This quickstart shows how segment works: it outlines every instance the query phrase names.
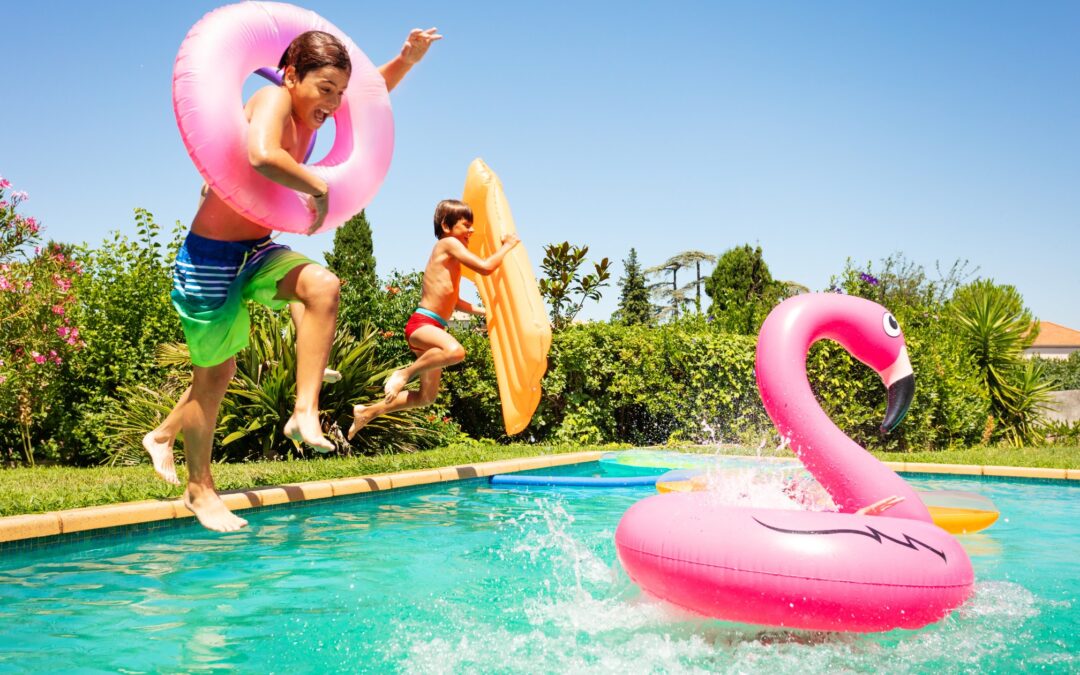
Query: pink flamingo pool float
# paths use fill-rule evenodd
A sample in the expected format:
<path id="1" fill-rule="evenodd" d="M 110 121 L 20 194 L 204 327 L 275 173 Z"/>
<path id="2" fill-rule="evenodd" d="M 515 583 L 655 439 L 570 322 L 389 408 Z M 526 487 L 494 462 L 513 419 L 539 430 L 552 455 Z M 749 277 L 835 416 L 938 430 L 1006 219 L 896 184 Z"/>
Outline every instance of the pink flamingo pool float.
<path id="1" fill-rule="evenodd" d="M 900 328 L 892 314 L 875 302 L 839 294 L 806 294 L 784 301 L 771 312 L 760 330 L 756 360 L 757 381 L 766 410 L 799 459 L 832 497 L 840 512 L 810 512 L 720 505 L 709 492 L 668 493 L 649 497 L 633 505 L 622 518 L 614 536 L 619 557 L 632 580 L 650 594 L 701 614 L 726 620 L 788 628 L 864 632 L 919 628 L 942 618 L 969 598 L 974 579 L 971 563 L 956 538 L 933 524 L 928 510 L 910 486 L 836 427 L 816 402 L 806 375 L 806 356 L 813 342 L 831 338 L 881 375 L 889 395 L 882 431 L 889 431 L 902 421 L 914 394 L 914 377 Z M 894 495 L 905 499 L 881 515 L 858 515 L 856 510 Z"/>

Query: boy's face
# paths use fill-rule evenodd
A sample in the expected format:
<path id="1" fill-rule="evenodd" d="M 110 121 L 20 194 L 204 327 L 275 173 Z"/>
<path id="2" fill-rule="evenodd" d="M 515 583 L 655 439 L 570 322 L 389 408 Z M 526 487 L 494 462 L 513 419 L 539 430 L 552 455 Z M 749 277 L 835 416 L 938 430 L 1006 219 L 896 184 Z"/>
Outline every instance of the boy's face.
<path id="1" fill-rule="evenodd" d="M 447 228 L 444 224 L 443 228 L 444 232 L 460 241 L 467 247 L 470 239 L 474 231 L 473 222 L 463 219 L 457 222 L 453 227 Z"/>
<path id="2" fill-rule="evenodd" d="M 293 108 L 293 116 L 304 125 L 317 130 L 331 117 L 340 105 L 349 80 L 348 72 L 332 66 L 326 66 L 308 72 L 302 80 L 297 80 L 295 68 L 290 66 L 286 69 L 284 80 L 292 98 Z"/>

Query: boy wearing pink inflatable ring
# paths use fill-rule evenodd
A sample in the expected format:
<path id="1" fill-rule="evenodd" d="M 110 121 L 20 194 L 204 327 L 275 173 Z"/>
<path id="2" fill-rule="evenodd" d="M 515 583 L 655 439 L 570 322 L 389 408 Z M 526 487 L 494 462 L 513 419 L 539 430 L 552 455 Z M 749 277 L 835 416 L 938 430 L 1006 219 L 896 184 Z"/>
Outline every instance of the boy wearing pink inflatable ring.
<path id="1" fill-rule="evenodd" d="M 462 264 L 480 275 L 490 275 L 502 262 L 507 253 L 521 241 L 516 234 L 504 235 L 500 248 L 486 258 L 481 258 L 467 249 L 473 230 L 473 212 L 469 206 L 459 200 L 443 200 L 437 205 L 434 216 L 434 230 L 438 240 L 425 267 L 420 305 L 405 325 L 405 338 L 417 357 L 413 364 L 395 371 L 388 379 L 384 387 L 384 400 L 369 406 L 354 405 L 354 420 L 348 432 L 349 439 L 374 418 L 382 414 L 429 405 L 434 402 L 439 388 L 442 369 L 461 362 L 465 357 L 464 347 L 448 332 L 448 320 L 455 310 L 482 316 L 487 312 L 459 298 L 459 292 Z M 420 379 L 420 391 L 402 391 L 413 376 Z"/>
<path id="2" fill-rule="evenodd" d="M 327 453 L 335 448 L 321 433 L 318 398 L 335 329 L 340 283 L 337 277 L 309 259 L 271 240 L 271 231 L 241 216 L 211 191 L 202 202 L 175 263 L 172 301 L 179 313 L 193 362 L 193 380 L 165 421 L 142 440 L 158 474 L 169 483 L 179 484 L 171 450 L 177 433 L 183 430 L 189 478 L 183 501 L 207 529 L 226 532 L 246 527 L 247 521 L 232 513 L 217 494 L 210 469 L 212 444 L 218 409 L 235 370 L 235 354 L 247 346 L 249 325 L 246 303 L 250 299 L 277 310 L 293 302 L 301 306 L 292 312 L 297 323 L 297 391 L 294 411 L 283 431 L 290 438 Z M 300 164 L 314 132 L 338 109 L 352 70 L 346 47 L 330 33 L 310 31 L 295 38 L 282 56 L 283 85 L 262 87 L 244 106 L 249 124 L 247 146 L 250 165 L 262 175 L 286 187 L 311 195 L 310 207 L 316 213 L 310 233 L 322 226 L 329 199 L 327 183 Z M 390 91 L 441 36 L 433 29 L 411 31 L 399 55 L 379 69 Z"/>

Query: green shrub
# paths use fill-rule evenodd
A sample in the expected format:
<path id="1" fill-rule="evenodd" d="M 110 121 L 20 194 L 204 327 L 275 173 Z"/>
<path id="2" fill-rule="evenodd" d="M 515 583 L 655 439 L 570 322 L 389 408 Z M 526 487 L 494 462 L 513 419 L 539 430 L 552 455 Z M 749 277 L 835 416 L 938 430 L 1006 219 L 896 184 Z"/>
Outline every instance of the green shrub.
<path id="1" fill-rule="evenodd" d="M 1059 391 L 1080 389 L 1080 351 L 1075 351 L 1065 359 L 1053 359 L 1036 357 L 1031 360 L 1036 360 L 1042 363 L 1046 379 L 1053 384 L 1054 389 Z"/>
<path id="2" fill-rule="evenodd" d="M 183 340 L 180 323 L 169 297 L 172 285 L 172 263 L 185 231 L 178 223 L 168 240 L 162 241 L 161 228 L 146 209 L 135 209 L 137 235 L 133 240 L 118 233 L 97 247 L 81 246 L 78 254 L 86 272 L 75 281 L 79 300 L 75 312 L 85 345 L 76 357 L 68 360 L 63 371 L 65 386 L 59 401 L 67 413 L 54 419 L 50 432 L 63 449 L 61 459 L 67 464 L 87 464 L 100 462 L 112 453 L 108 417 L 116 413 L 117 392 L 124 388 L 161 389 L 168 371 L 158 364 L 155 355 L 158 345 Z"/>
<path id="3" fill-rule="evenodd" d="M 710 321 L 691 316 L 655 328 L 603 323 L 573 325 L 555 334 L 540 406 L 525 434 L 526 439 L 579 443 L 608 443 L 659 444 L 673 442 L 773 442 L 772 426 L 761 405 L 753 372 L 756 338 L 720 332 Z M 905 422 L 885 438 L 877 431 L 885 411 L 886 393 L 879 377 L 831 341 L 814 345 L 808 359 L 808 378 L 823 408 L 844 431 L 867 448 L 895 450 L 937 449 L 978 443 L 986 427 L 989 403 L 975 369 L 956 338 L 947 334 L 943 323 L 927 317 L 905 333 L 916 374 L 916 398 Z M 458 336 L 470 354 L 464 367 L 447 375 L 451 411 L 464 431 L 473 436 L 505 440 L 497 390 L 487 343 L 481 335 Z"/>

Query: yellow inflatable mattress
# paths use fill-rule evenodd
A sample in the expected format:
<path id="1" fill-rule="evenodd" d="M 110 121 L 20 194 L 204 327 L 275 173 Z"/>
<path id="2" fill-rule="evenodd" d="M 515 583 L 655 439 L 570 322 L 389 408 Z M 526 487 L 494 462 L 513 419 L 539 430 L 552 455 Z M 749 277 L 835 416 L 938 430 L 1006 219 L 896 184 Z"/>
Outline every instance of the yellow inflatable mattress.
<path id="1" fill-rule="evenodd" d="M 510 436 L 527 428 L 540 399 L 542 378 L 546 370 L 551 338 L 550 322 L 523 242 L 512 249 L 492 275 L 482 276 L 463 267 L 464 275 L 475 283 L 487 314 L 487 325 L 506 431 Z M 481 257 L 488 257 L 500 246 L 503 235 L 517 232 L 500 180 L 479 157 L 469 166 L 462 200 L 474 211 L 474 231 L 469 244 L 470 250 Z"/>

